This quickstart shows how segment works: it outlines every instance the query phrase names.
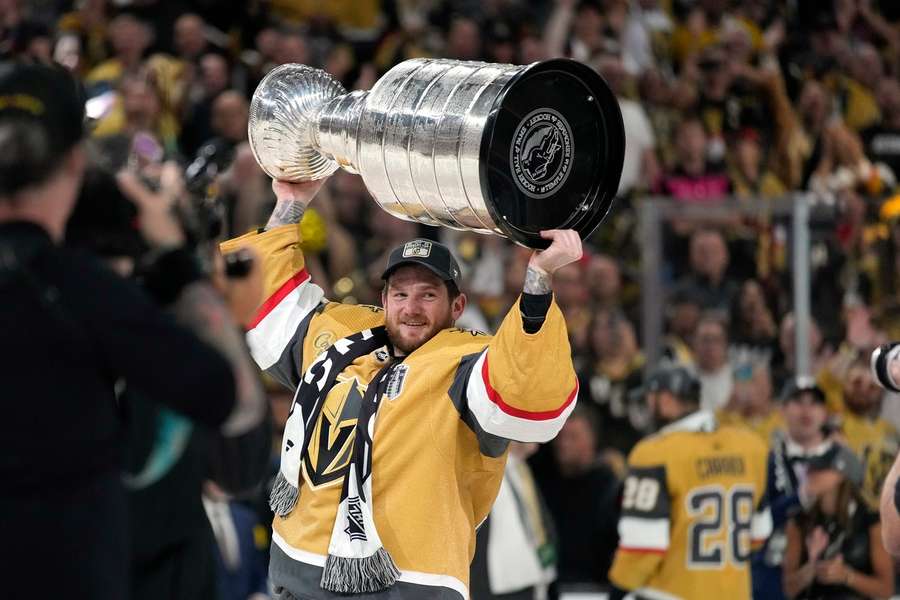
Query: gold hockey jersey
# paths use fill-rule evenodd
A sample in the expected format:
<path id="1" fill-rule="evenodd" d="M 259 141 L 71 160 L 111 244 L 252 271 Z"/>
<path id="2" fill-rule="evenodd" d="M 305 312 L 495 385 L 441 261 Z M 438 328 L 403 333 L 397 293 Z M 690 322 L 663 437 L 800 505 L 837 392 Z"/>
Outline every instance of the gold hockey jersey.
<path id="1" fill-rule="evenodd" d="M 771 532 L 771 517 L 763 499 L 766 485 L 767 446 L 756 434 L 743 428 L 719 426 L 711 412 L 697 412 L 676 422 L 637 444 L 628 459 L 629 470 L 623 488 L 619 529 L 620 541 L 609 579 L 621 589 L 636 590 L 641 598 L 668 600 L 722 598 L 733 600 L 749 599 L 751 595 L 749 560 L 752 546 L 764 540 Z"/>
<path id="2" fill-rule="evenodd" d="M 399 582 L 383 597 L 468 598 L 468 576 L 475 543 L 475 527 L 487 516 L 502 479 L 508 440 L 545 442 L 554 437 L 575 405 L 577 387 L 563 315 L 553 302 L 539 332 L 526 334 L 517 301 L 493 337 L 461 329 L 445 329 L 405 358 L 388 388 L 376 416 L 373 443 L 373 512 L 379 537 L 401 571 Z M 275 519 L 271 570 L 274 584 L 305 598 L 333 598 L 318 587 L 317 571 L 324 563 L 345 476 L 352 453 L 353 435 L 361 399 L 368 383 L 390 357 L 383 348 L 358 359 L 342 372 L 327 396 L 301 468 L 302 483 L 298 503 L 288 517 Z M 381 308 L 327 302 L 304 268 L 299 227 L 291 225 L 225 242 L 223 252 L 251 245 L 263 258 L 266 299 L 246 337 L 259 366 L 292 389 L 317 355 L 342 337 L 385 323 Z"/>

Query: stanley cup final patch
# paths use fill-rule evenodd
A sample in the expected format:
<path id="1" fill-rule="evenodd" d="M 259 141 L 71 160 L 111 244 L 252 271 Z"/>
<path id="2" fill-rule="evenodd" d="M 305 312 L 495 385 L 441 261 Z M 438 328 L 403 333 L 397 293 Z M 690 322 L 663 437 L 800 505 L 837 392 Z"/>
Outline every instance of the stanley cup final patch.
<path id="1" fill-rule="evenodd" d="M 403 258 L 416 257 L 424 258 L 430 256 L 432 246 L 432 242 L 424 240 L 413 240 L 404 245 L 402 256 Z"/>
<path id="2" fill-rule="evenodd" d="M 409 367 L 403 363 L 394 368 L 385 388 L 384 394 L 388 399 L 393 400 L 399 396 L 402 392 L 405 380 L 408 373 Z"/>
<path id="3" fill-rule="evenodd" d="M 514 132 L 512 144 L 510 148 L 510 165 L 515 185 L 527 196 L 538 199 L 548 197 L 564 184 L 572 169 L 574 152 L 572 131 L 569 124 L 561 114 L 549 108 L 541 108 L 531 112 L 522 119 Z"/>

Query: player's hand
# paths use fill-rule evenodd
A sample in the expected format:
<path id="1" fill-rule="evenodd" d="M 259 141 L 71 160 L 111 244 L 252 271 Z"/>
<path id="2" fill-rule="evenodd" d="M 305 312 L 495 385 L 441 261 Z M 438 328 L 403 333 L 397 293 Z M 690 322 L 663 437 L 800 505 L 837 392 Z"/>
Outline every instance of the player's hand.
<path id="1" fill-rule="evenodd" d="M 300 182 L 296 183 L 273 179 L 272 184 L 272 188 L 278 201 L 300 202 L 305 206 L 309 204 L 316 195 L 326 180 L 327 178 L 317 180 L 308 182 Z"/>
<path id="2" fill-rule="evenodd" d="M 834 558 L 819 563 L 816 567 L 816 579 L 821 582 L 827 584 L 835 584 L 842 585 L 846 583 L 848 578 L 848 568 L 844 563 L 842 556 L 839 555 Z"/>
<path id="3" fill-rule="evenodd" d="M 818 526 L 807 536 L 806 541 L 807 553 L 811 562 L 818 561 L 824 551 L 827 547 L 829 540 L 828 535 L 821 526 Z"/>
<path id="4" fill-rule="evenodd" d="M 529 261 L 529 267 L 537 269 L 551 275 L 560 268 L 576 261 L 582 257 L 583 250 L 581 238 L 575 230 L 548 230 L 539 232 L 542 238 L 551 240 L 551 244 L 547 249 L 535 251 Z"/>

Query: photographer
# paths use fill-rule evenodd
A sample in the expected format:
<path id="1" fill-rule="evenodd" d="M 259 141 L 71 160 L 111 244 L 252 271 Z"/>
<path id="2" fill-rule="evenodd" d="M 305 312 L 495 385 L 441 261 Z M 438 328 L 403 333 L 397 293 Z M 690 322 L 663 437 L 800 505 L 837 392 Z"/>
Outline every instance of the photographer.
<path id="1" fill-rule="evenodd" d="M 120 474 L 125 435 L 124 406 L 114 393 L 120 381 L 199 423 L 218 428 L 227 436 L 242 436 L 258 425 L 266 411 L 251 394 L 236 394 L 237 380 L 226 358 L 164 314 L 147 295 L 84 254 L 59 247 L 82 179 L 86 160 L 83 145 L 83 101 L 72 78 L 53 67 L 0 63 L 0 288 L 5 308 L 0 319 L 3 342 L 0 361 L 4 384 L 5 412 L 0 429 L 0 531 L 6 541 L 0 554 L 5 573 L 4 598 L 66 597 L 118 600 L 129 597 L 127 501 Z M 234 332 L 225 308 L 175 234 L 158 241 L 155 265 L 147 277 L 148 291 L 164 302 L 171 301 L 173 312 L 218 346 Z"/>
<path id="2" fill-rule="evenodd" d="M 130 428 L 123 480 L 128 490 L 131 519 L 132 591 L 134 599 L 176 598 L 185 600 L 208 597 L 214 593 L 213 539 L 201 499 L 203 480 L 211 477 L 225 493 L 240 494 L 259 483 L 265 473 L 269 449 L 270 424 L 264 419 L 243 435 L 229 436 L 198 424 L 129 387 L 127 383 L 117 397 L 126 406 Z M 177 220 L 173 205 L 180 199 L 184 210 L 197 209 L 198 198 L 184 196 L 180 171 L 172 162 L 164 164 L 158 183 L 147 170 L 143 173 L 122 172 L 116 177 L 92 166 L 88 168 L 82 190 L 66 232 L 66 245 L 91 251 L 122 276 L 145 280 L 149 274 L 145 265 L 156 244 L 169 236 L 184 237 L 182 221 Z M 233 318 L 240 322 L 246 321 L 255 309 L 262 292 L 261 272 L 256 263 L 226 265 L 214 252 L 213 240 L 199 239 L 196 250 L 212 267 L 212 282 L 227 302 Z M 239 396 L 255 397 L 262 404 L 262 389 L 236 326 L 219 341 L 209 340 L 229 356 L 239 382 Z M 200 228 L 207 231 L 215 225 L 204 221 L 210 215 L 194 214 L 190 220 L 203 223 Z M 144 185 L 142 177 L 160 190 L 154 193 Z"/>

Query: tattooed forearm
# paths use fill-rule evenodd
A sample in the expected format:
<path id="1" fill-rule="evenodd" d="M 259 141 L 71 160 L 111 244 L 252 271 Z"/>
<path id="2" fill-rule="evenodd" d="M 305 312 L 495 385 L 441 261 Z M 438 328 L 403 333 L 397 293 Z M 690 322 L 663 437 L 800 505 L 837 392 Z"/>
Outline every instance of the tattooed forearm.
<path id="1" fill-rule="evenodd" d="M 287 200 L 278 200 L 274 209 L 266 225 L 266 230 L 285 225 L 299 223 L 307 207 L 306 203 L 298 200 L 291 199 Z"/>
<path id="2" fill-rule="evenodd" d="M 242 334 L 220 296 L 206 282 L 197 282 L 186 286 L 172 307 L 177 320 L 190 329 L 200 338 L 221 352 L 231 365 L 235 377 L 237 392 L 237 401 L 231 415 L 221 427 L 221 432 L 226 436 L 242 435 L 259 424 L 266 414 L 266 398 Z"/>
<path id="3" fill-rule="evenodd" d="M 529 266 L 526 272 L 523 291 L 528 294 L 541 295 L 549 293 L 552 291 L 550 275 Z"/>

